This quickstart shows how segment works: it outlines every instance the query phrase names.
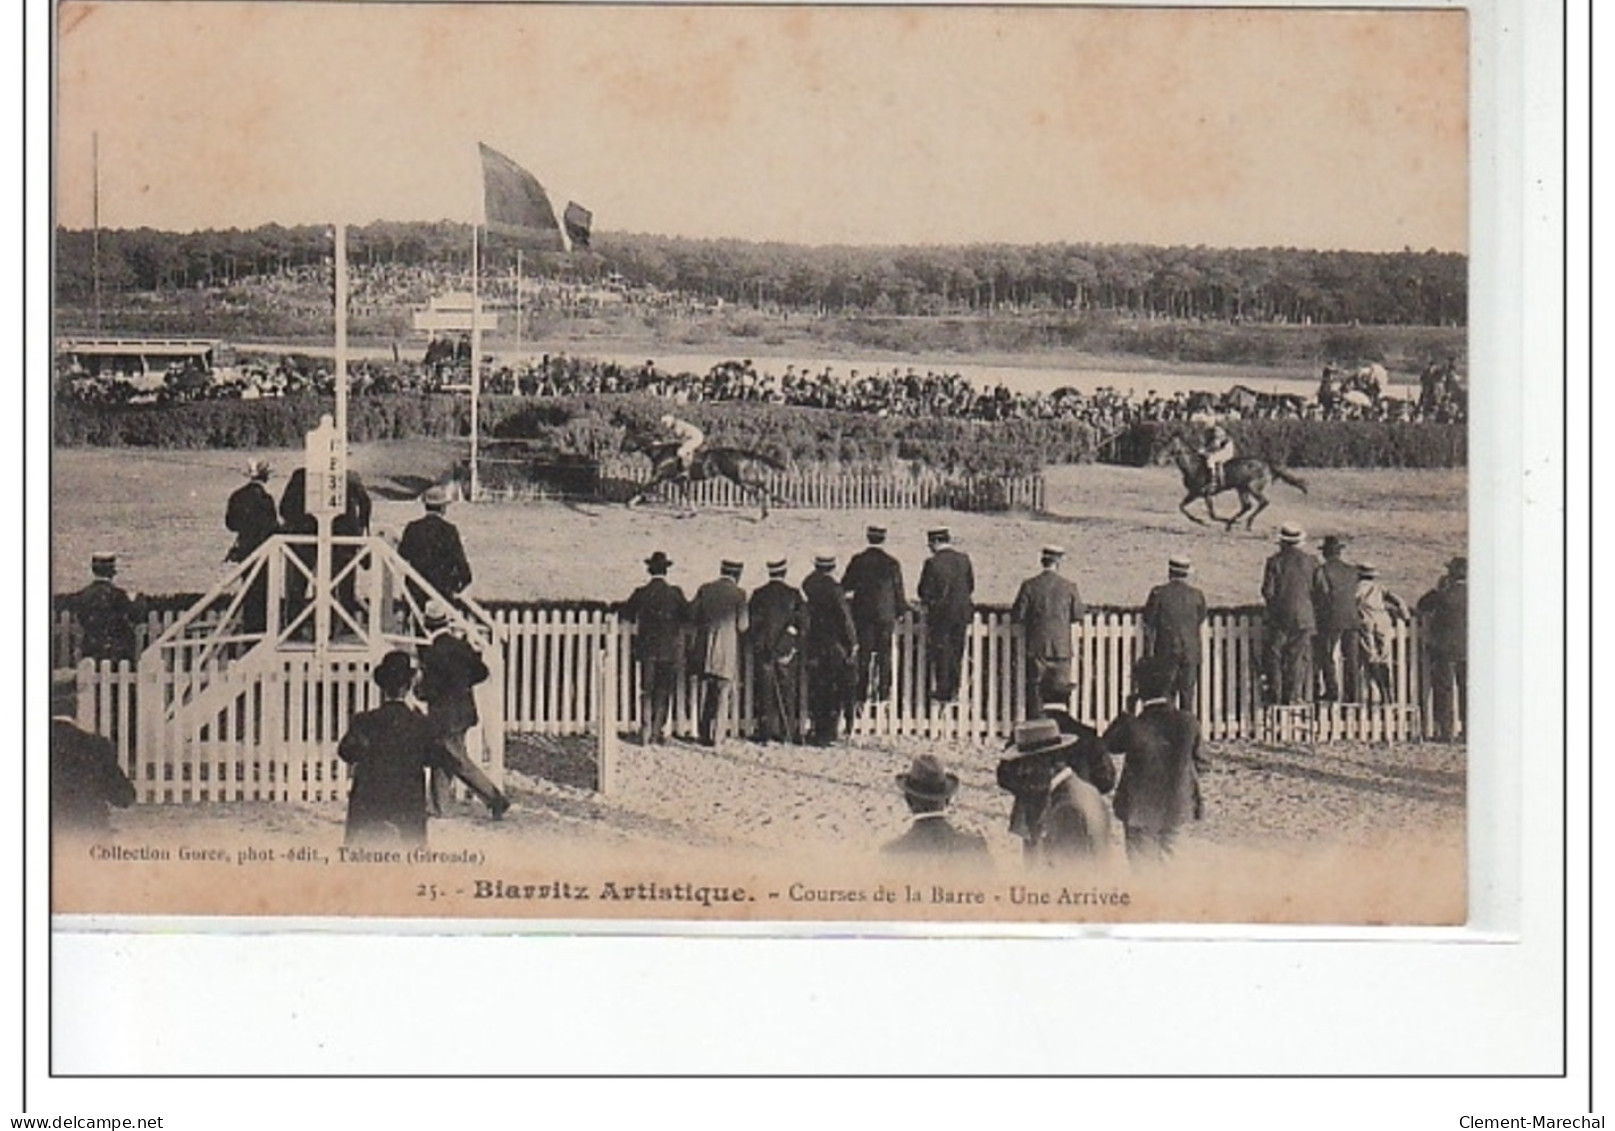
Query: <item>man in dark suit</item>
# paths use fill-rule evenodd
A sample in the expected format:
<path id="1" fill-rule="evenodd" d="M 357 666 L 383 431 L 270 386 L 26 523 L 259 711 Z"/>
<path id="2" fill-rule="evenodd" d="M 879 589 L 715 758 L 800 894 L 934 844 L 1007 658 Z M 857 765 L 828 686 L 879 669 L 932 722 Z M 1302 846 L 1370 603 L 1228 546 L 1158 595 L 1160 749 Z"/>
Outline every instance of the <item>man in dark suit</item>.
<path id="1" fill-rule="evenodd" d="M 891 656 L 894 630 L 898 619 L 908 611 L 900 563 L 883 548 L 887 533 L 885 526 L 871 525 L 865 529 L 868 546 L 850 559 L 841 583 L 849 598 L 851 612 L 858 638 L 859 658 L 857 696 L 864 701 L 884 702 L 890 699 L 892 682 Z"/>
<path id="2" fill-rule="evenodd" d="M 275 502 L 266 485 L 273 471 L 266 460 L 256 459 L 248 462 L 245 472 L 249 481 L 234 491 L 227 500 L 225 526 L 237 536 L 225 559 L 228 563 L 243 561 L 266 540 L 279 531 L 280 523 Z"/>
<path id="3" fill-rule="evenodd" d="M 137 662 L 139 652 L 136 625 L 146 617 L 145 601 L 132 598 L 113 581 L 117 571 L 116 555 L 109 553 L 95 553 L 91 561 L 92 583 L 67 598 L 80 632 L 80 656 L 84 658 L 115 663 L 120 661 Z"/>
<path id="4" fill-rule="evenodd" d="M 414 664 L 407 652 L 395 651 L 386 655 L 371 675 L 384 697 L 381 707 L 355 715 L 338 746 L 338 756 L 352 767 L 344 840 L 350 846 L 395 839 L 409 846 L 425 845 L 427 837 L 426 770 L 453 776 L 458 768 L 430 721 L 403 701 L 415 680 Z"/>
<path id="5" fill-rule="evenodd" d="M 931 698 L 937 702 L 956 702 L 959 695 L 964 653 L 974 609 L 973 600 L 974 580 L 972 564 L 968 556 L 951 547 L 951 531 L 944 527 L 928 531 L 928 544 L 932 555 L 923 567 L 917 591 L 926 615 L 926 646 L 931 676 Z"/>
<path id="6" fill-rule="evenodd" d="M 1172 685 L 1178 708 L 1194 712 L 1202 648 L 1201 633 L 1208 614 L 1204 594 L 1188 581 L 1193 565 L 1187 557 L 1172 557 L 1168 563 L 1168 582 L 1150 589 L 1142 615 L 1147 654 L 1171 660 L 1173 674 Z"/>
<path id="7" fill-rule="evenodd" d="M 749 613 L 746 592 L 738 585 L 743 572 L 743 562 L 725 559 L 720 565 L 720 577 L 701 585 L 691 603 L 691 619 L 697 631 L 695 671 L 701 678 L 703 684 L 698 725 L 698 739 L 703 745 L 715 747 L 727 731 L 733 694 L 741 673 L 741 637 L 749 630 Z"/>
<path id="8" fill-rule="evenodd" d="M 108 829 L 108 806 L 127 809 L 136 799 L 136 791 L 119 764 L 111 741 L 81 728 L 75 722 L 76 682 L 71 676 L 51 683 L 50 760 L 49 787 L 52 834 L 95 834 Z"/>
<path id="9" fill-rule="evenodd" d="M 802 590 L 807 603 L 806 663 L 808 674 L 808 697 L 814 745 L 826 746 L 836 741 L 839 725 L 849 711 L 855 693 L 854 678 L 856 650 L 856 631 L 844 591 L 832 575 L 837 563 L 834 555 L 822 551 L 814 558 L 814 572 L 804 579 Z"/>
<path id="10" fill-rule="evenodd" d="M 1300 548 L 1306 534 L 1298 527 L 1287 524 L 1281 528 L 1278 551 L 1265 562 L 1262 594 L 1266 607 L 1266 665 L 1269 703 L 1291 704 L 1309 702 L 1311 689 L 1310 666 L 1316 621 L 1312 595 L 1313 578 L 1319 566 L 1317 559 Z"/>
<path id="11" fill-rule="evenodd" d="M 1025 653 L 1025 717 L 1038 717 L 1043 703 L 1054 701 L 1052 696 L 1056 688 L 1069 688 L 1072 684 L 1072 627 L 1087 613 L 1076 585 L 1061 575 L 1058 570 L 1065 555 L 1063 547 L 1048 545 L 1041 550 L 1041 571 L 1021 584 L 1011 610 L 1012 621 L 1023 628 Z"/>
<path id="12" fill-rule="evenodd" d="M 929 863 L 953 866 L 986 867 L 991 863 L 985 838 L 979 831 L 957 827 L 948 819 L 947 809 L 959 786 L 958 775 L 948 770 L 935 755 L 924 754 L 915 758 L 907 773 L 895 775 L 897 783 L 913 816 L 911 827 L 901 836 L 883 846 L 883 853 L 896 856 L 925 858 Z"/>
<path id="13" fill-rule="evenodd" d="M 431 780 L 431 813 L 441 817 L 451 777 L 458 777 L 487 805 L 494 819 L 500 819 L 511 804 L 468 754 L 467 733 L 480 721 L 472 688 L 488 679 L 490 672 L 475 647 L 451 630 L 449 608 L 433 599 L 423 612 L 429 640 L 419 651 L 420 677 L 417 692 L 427 708 L 427 719 L 451 759 L 452 770 L 434 769 Z"/>
<path id="14" fill-rule="evenodd" d="M 1140 700 L 1135 713 L 1125 713 L 1112 722 L 1102 739 L 1105 749 L 1125 757 L 1114 801 L 1115 814 L 1124 824 L 1128 857 L 1159 860 L 1171 855 L 1181 825 L 1204 815 L 1198 776 L 1207 765 L 1198 722 L 1191 713 L 1172 707 L 1168 699 L 1172 684 L 1172 664 L 1166 657 L 1148 657 L 1134 665 L 1133 683 Z"/>
<path id="15" fill-rule="evenodd" d="M 749 637 L 756 676 L 754 703 L 756 722 L 755 739 L 760 742 L 782 741 L 797 742 L 800 652 L 807 625 L 807 608 L 804 596 L 786 581 L 788 560 L 780 559 L 766 563 L 769 581 L 752 594 L 749 604 Z"/>
<path id="16" fill-rule="evenodd" d="M 1423 646 L 1429 659 L 1435 736 L 1437 741 L 1453 742 L 1458 733 L 1454 710 L 1455 693 L 1458 714 L 1467 733 L 1467 557 L 1454 557 L 1448 564 L 1446 575 L 1417 602 Z"/>
<path id="17" fill-rule="evenodd" d="M 681 588 L 668 582 L 665 578 L 674 562 L 658 549 L 644 562 L 651 579 L 632 593 L 624 607 L 624 614 L 636 624 L 634 647 L 641 666 L 641 742 L 647 744 L 659 744 L 664 741 L 677 681 L 677 669 L 689 614 L 689 603 Z"/>
<path id="18" fill-rule="evenodd" d="M 1315 643 L 1315 659 L 1321 675 L 1321 693 L 1324 700 L 1354 702 L 1358 700 L 1357 675 L 1359 667 L 1358 650 L 1357 567 L 1342 560 L 1345 540 L 1337 535 L 1327 535 L 1319 545 L 1324 559 L 1314 575 L 1313 594 L 1317 632 Z"/>
<path id="19" fill-rule="evenodd" d="M 399 555 L 412 567 L 443 597 L 452 603 L 471 582 L 472 572 L 458 530 L 444 515 L 450 497 L 442 485 L 435 485 L 423 494 L 422 501 L 426 514 L 406 525 L 397 547 Z M 417 605 L 426 599 L 420 587 L 410 582 L 409 591 Z"/>
<path id="20" fill-rule="evenodd" d="M 1112 819 L 1102 796 L 1115 787 L 1115 771 L 1094 730 L 1078 723 L 1057 705 L 1046 709 L 1045 715 L 1016 725 L 1013 739 L 1014 753 L 998 763 L 997 783 L 1015 798 L 1010 817 L 1010 831 L 1022 839 L 1026 862 L 1056 863 L 1106 854 L 1111 840 Z"/>
<path id="21" fill-rule="evenodd" d="M 275 502 L 266 486 L 272 467 L 264 460 L 250 460 L 245 471 L 249 481 L 232 493 L 227 501 L 225 526 L 237 536 L 225 559 L 228 563 L 245 561 L 257 548 L 280 530 L 280 522 Z M 253 580 L 242 606 L 243 628 L 248 632 L 264 632 L 267 626 L 268 571 L 263 569 Z"/>

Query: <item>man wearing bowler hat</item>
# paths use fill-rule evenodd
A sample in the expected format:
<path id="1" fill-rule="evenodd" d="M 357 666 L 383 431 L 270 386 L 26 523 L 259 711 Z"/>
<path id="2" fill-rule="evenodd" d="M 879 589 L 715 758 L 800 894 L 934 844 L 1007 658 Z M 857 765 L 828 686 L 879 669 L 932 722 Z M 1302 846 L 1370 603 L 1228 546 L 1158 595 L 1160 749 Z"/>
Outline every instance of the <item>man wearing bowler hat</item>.
<path id="1" fill-rule="evenodd" d="M 1166 657 L 1148 657 L 1133 665 L 1133 689 L 1139 700 L 1135 713 L 1123 713 L 1107 728 L 1102 741 L 1107 751 L 1125 757 L 1114 800 L 1115 813 L 1124 825 L 1129 859 L 1162 860 L 1171 854 L 1181 825 L 1203 816 L 1199 777 L 1207 764 L 1198 723 L 1191 713 L 1172 707 L 1168 698 L 1172 683 L 1172 665 Z"/>
<path id="2" fill-rule="evenodd" d="M 136 801 L 136 791 L 120 765 L 110 739 L 81 728 L 76 721 L 76 678 L 71 675 L 52 679 L 49 754 L 50 829 L 53 835 L 96 835 L 109 829 L 108 807 L 127 808 Z"/>
<path id="3" fill-rule="evenodd" d="M 1051 701 L 1054 688 L 1069 688 L 1072 682 L 1072 626 L 1082 619 L 1086 611 L 1076 585 L 1061 575 L 1059 569 L 1065 555 L 1064 547 L 1046 544 L 1040 553 L 1041 571 L 1021 584 L 1011 610 L 1012 621 L 1023 628 L 1025 653 L 1025 715 L 1036 718 L 1043 703 Z"/>
<path id="4" fill-rule="evenodd" d="M 1344 561 L 1342 555 L 1346 545 L 1345 538 L 1332 534 L 1325 537 L 1320 545 L 1323 561 L 1314 575 L 1313 594 L 1316 617 L 1315 660 L 1321 679 L 1321 694 L 1324 700 L 1354 702 L 1358 699 L 1358 620 L 1356 596 L 1358 573 L 1356 566 Z"/>
<path id="5" fill-rule="evenodd" d="M 806 601 L 801 592 L 787 582 L 788 560 L 780 558 L 766 563 L 769 581 L 752 593 L 749 603 L 749 636 L 756 679 L 753 707 L 756 720 L 755 738 L 758 742 L 797 741 L 799 706 L 798 674 L 807 619 Z"/>
<path id="6" fill-rule="evenodd" d="M 931 699 L 936 702 L 956 702 L 959 696 L 964 653 L 974 609 L 973 601 L 974 579 L 971 558 L 952 547 L 950 530 L 945 526 L 928 531 L 927 539 L 931 555 L 922 570 L 917 592 L 925 610 L 926 646 L 931 677 Z"/>
<path id="7" fill-rule="evenodd" d="M 421 501 L 427 513 L 406 525 L 397 547 L 400 557 L 412 567 L 444 598 L 453 602 L 472 581 L 472 572 L 458 530 L 445 516 L 450 494 L 443 485 L 435 485 L 422 494 Z M 417 605 L 427 599 L 420 587 L 411 582 L 408 590 Z"/>
<path id="8" fill-rule="evenodd" d="M 947 769 L 936 755 L 925 754 L 916 757 L 907 772 L 895 776 L 913 818 L 910 828 L 901 836 L 883 846 L 882 851 L 891 855 L 927 857 L 956 864 L 987 865 L 990 859 L 985 837 L 976 830 L 959 828 L 948 819 L 947 810 L 959 786 L 959 776 Z"/>
<path id="9" fill-rule="evenodd" d="M 1147 654 L 1170 660 L 1172 667 L 1172 687 L 1179 709 L 1194 711 L 1201 655 L 1201 632 L 1208 615 L 1204 594 L 1188 581 L 1193 565 L 1187 557 L 1175 556 L 1169 559 L 1167 583 L 1151 588 L 1142 613 Z"/>
<path id="10" fill-rule="evenodd" d="M 885 702 L 890 699 L 892 683 L 891 657 L 894 631 L 898 620 L 908 609 L 900 562 L 883 548 L 887 533 L 886 526 L 871 524 L 866 529 L 867 547 L 852 557 L 842 578 L 841 585 L 848 595 L 852 617 L 857 632 L 859 657 L 857 695 L 863 701 Z"/>
<path id="11" fill-rule="evenodd" d="M 743 562 L 725 559 L 721 564 L 719 577 L 702 585 L 697 591 L 691 605 L 691 620 L 697 631 L 695 673 L 701 677 L 702 691 L 698 725 L 698 739 L 703 746 L 716 747 L 727 731 L 733 693 L 740 676 L 740 639 L 750 626 L 746 592 L 738 585 L 743 572 Z"/>
<path id="12" fill-rule="evenodd" d="M 248 482 L 234 491 L 227 501 L 225 525 L 237 537 L 225 557 L 226 562 L 242 562 L 280 529 L 280 521 L 275 501 L 266 486 L 272 472 L 269 462 L 261 459 L 249 460 L 245 470 Z M 261 570 L 251 584 L 242 606 L 243 626 L 247 632 L 264 632 L 267 626 L 268 570 Z"/>
<path id="13" fill-rule="evenodd" d="M 352 767 L 345 833 L 348 846 L 395 839 L 407 845 L 425 845 L 427 836 L 426 770 L 451 776 L 457 772 L 456 764 L 431 722 L 404 701 L 415 680 L 414 666 L 408 652 L 392 651 L 386 655 L 371 674 L 384 699 L 378 708 L 355 715 L 338 746 L 338 756 Z"/>
<path id="14" fill-rule="evenodd" d="M 681 588 L 666 579 L 674 562 L 662 551 L 657 549 L 645 562 L 650 579 L 631 594 L 623 609 L 624 615 L 636 625 L 633 647 L 641 666 L 641 741 L 646 744 L 659 744 L 664 741 L 677 681 L 677 668 L 689 613 L 689 603 Z"/>
<path id="15" fill-rule="evenodd" d="M 108 551 L 92 554 L 91 564 L 92 582 L 67 599 L 80 631 L 80 654 L 82 658 L 111 662 L 126 661 L 133 663 L 138 659 L 137 623 L 145 619 L 146 611 L 144 601 L 132 598 L 113 581 L 117 571 L 116 556 Z"/>
<path id="16" fill-rule="evenodd" d="M 840 723 L 849 712 L 854 692 L 854 673 L 856 650 L 856 630 L 844 591 L 835 579 L 836 557 L 827 551 L 821 551 L 814 557 L 814 571 L 801 584 L 807 604 L 806 659 L 808 682 L 808 699 L 813 745 L 827 746 L 836 740 Z"/>
<path id="17" fill-rule="evenodd" d="M 1103 794 L 1115 785 L 1114 770 L 1094 731 L 1065 717 L 1039 717 L 1016 725 L 1013 738 L 1014 752 L 999 762 L 996 775 L 999 786 L 1014 796 L 1009 830 L 1022 839 L 1026 862 L 1055 863 L 1104 855 L 1110 846 L 1112 822 Z"/>
<path id="18" fill-rule="evenodd" d="M 1306 533 L 1297 526 L 1286 524 L 1281 528 L 1278 551 L 1266 560 L 1261 593 L 1265 603 L 1267 701 L 1271 704 L 1295 704 L 1310 701 L 1312 640 L 1316 627 L 1315 611 L 1312 598 L 1314 577 L 1319 567 L 1317 559 L 1300 548 Z"/>

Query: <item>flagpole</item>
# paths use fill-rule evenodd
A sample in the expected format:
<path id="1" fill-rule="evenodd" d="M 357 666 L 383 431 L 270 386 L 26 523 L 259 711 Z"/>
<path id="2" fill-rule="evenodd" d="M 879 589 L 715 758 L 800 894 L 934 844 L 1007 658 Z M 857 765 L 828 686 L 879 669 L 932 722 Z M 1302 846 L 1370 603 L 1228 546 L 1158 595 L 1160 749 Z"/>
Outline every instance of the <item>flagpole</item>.
<path id="1" fill-rule="evenodd" d="M 338 222 L 335 226 L 334 252 L 335 280 L 335 425 L 339 441 L 345 449 L 348 437 L 348 371 L 349 359 L 348 336 L 348 298 L 349 288 L 346 223 Z"/>
<path id="2" fill-rule="evenodd" d="M 516 252 L 515 281 L 516 328 L 515 338 L 516 360 L 520 362 L 522 346 L 522 290 L 521 286 L 522 274 L 522 252 L 519 247 Z"/>
<path id="3" fill-rule="evenodd" d="M 99 251 L 100 247 L 100 209 L 99 150 L 98 131 L 92 131 L 93 192 L 92 197 L 93 221 L 92 250 L 92 263 L 94 306 L 94 328 L 98 337 L 100 333 L 102 322 L 101 276 Z"/>
<path id="4" fill-rule="evenodd" d="M 471 390 L 470 498 L 473 502 L 479 497 L 480 487 L 478 466 L 481 335 L 479 268 L 479 228 L 474 222 L 472 236 L 472 283 Z"/>

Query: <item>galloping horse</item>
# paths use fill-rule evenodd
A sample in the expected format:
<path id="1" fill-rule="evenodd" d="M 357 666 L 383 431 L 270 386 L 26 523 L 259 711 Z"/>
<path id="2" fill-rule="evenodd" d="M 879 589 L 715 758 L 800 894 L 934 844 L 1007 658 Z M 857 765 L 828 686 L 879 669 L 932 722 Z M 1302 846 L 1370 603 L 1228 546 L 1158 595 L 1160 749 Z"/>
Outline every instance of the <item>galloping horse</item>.
<path id="1" fill-rule="evenodd" d="M 756 451 L 729 447 L 705 447 L 698 449 L 686 469 L 677 456 L 678 442 L 654 442 L 630 433 L 621 446 L 622 452 L 641 452 L 651 460 L 652 478 L 627 501 L 627 507 L 635 507 L 658 486 L 671 483 L 677 487 L 689 513 L 688 492 L 690 483 L 719 477 L 728 479 L 759 502 L 762 518 L 767 518 L 771 495 L 766 487 L 747 473 L 756 464 L 777 471 L 786 471 L 785 465 L 773 457 Z"/>
<path id="2" fill-rule="evenodd" d="M 1222 467 L 1222 483 L 1213 489 L 1210 475 L 1201 457 L 1184 444 L 1181 438 L 1174 437 L 1164 450 L 1179 468 L 1186 493 L 1180 504 L 1180 510 L 1195 523 L 1204 526 L 1206 522 L 1188 509 L 1190 502 L 1203 499 L 1211 521 L 1223 522 L 1230 531 L 1241 518 L 1246 518 L 1246 528 L 1250 529 L 1256 516 L 1269 505 L 1265 490 L 1275 479 L 1307 492 L 1305 483 L 1282 466 L 1255 457 L 1242 457 L 1231 460 Z M 1228 490 L 1238 491 L 1241 501 L 1241 510 L 1229 519 L 1216 514 L 1213 504 L 1214 496 Z"/>

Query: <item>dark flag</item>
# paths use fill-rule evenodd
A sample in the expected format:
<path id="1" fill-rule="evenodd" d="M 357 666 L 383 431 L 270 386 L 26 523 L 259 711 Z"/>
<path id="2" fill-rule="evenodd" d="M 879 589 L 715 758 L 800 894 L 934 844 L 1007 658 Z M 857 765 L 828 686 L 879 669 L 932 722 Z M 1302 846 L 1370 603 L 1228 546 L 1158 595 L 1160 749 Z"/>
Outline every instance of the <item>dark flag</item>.
<path id="1" fill-rule="evenodd" d="M 529 172 L 502 154 L 479 142 L 484 175 L 486 222 L 490 232 L 538 244 L 548 250 L 564 250 L 560 227 L 545 190 Z"/>
<path id="2" fill-rule="evenodd" d="M 577 203 L 569 201 L 564 212 L 564 220 L 566 231 L 575 248 L 588 249 L 590 244 L 592 213 Z"/>

